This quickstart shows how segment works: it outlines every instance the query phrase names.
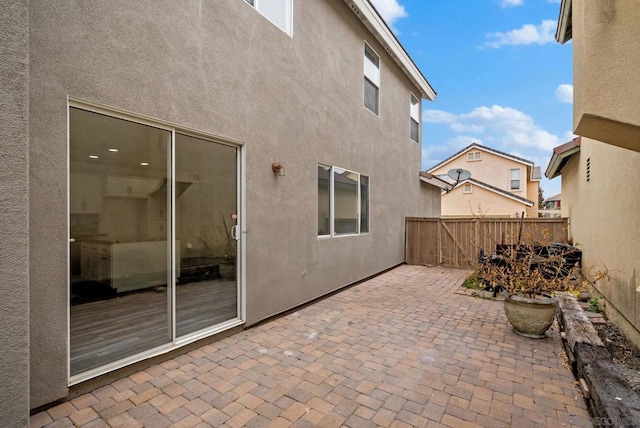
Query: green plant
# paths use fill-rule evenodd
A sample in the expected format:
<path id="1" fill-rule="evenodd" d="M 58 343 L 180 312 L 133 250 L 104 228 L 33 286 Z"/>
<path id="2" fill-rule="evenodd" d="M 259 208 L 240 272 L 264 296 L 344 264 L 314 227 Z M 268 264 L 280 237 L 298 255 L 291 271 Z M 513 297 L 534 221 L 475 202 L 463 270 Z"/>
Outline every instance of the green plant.
<path id="1" fill-rule="evenodd" d="M 588 300 L 588 302 L 589 308 L 588 306 L 588 311 L 593 312 L 599 313 L 603 312 L 604 308 L 604 303 L 602 303 L 603 297 L 594 297 Z"/>
<path id="2" fill-rule="evenodd" d="M 471 289 L 484 289 L 485 287 L 482 278 L 479 277 L 475 274 L 470 274 L 465 280 L 462 285 L 463 287 Z"/>

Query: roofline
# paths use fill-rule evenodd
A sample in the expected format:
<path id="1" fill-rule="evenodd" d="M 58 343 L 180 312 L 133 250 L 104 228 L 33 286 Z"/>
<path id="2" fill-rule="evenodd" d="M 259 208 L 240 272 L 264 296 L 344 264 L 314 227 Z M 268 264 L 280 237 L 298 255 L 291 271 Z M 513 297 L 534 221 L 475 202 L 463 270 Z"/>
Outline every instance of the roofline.
<path id="1" fill-rule="evenodd" d="M 543 202 L 554 201 L 560 200 L 561 202 L 561 194 L 556 194 L 558 195 L 555 195 L 545 199 Z"/>
<path id="2" fill-rule="evenodd" d="M 530 161 L 526 159 L 511 155 L 510 154 L 493 149 L 474 142 L 453 155 L 427 170 L 430 174 L 434 170 L 439 168 L 465 153 L 470 150 L 474 148 L 478 148 L 492 153 L 498 156 L 513 160 L 519 163 L 529 166 L 534 167 L 534 162 Z"/>
<path id="3" fill-rule="evenodd" d="M 420 89 L 422 97 L 432 101 L 436 98 L 437 94 L 389 27 L 369 0 L 344 0 L 354 13 L 377 40 L 412 82 Z"/>
<path id="4" fill-rule="evenodd" d="M 472 178 L 470 178 L 460 182 L 456 188 L 468 182 L 479 186 L 483 188 L 492 192 L 516 201 L 524 204 L 527 206 L 532 207 L 536 204 L 534 202 L 525 198 L 520 197 L 502 189 L 497 188 Z"/>
<path id="5" fill-rule="evenodd" d="M 571 157 L 580 151 L 581 141 L 581 137 L 577 137 L 572 140 L 562 145 L 558 146 L 553 149 L 553 154 L 545 171 L 545 175 L 548 179 L 552 179 L 560 175 L 565 164 Z"/>
<path id="6" fill-rule="evenodd" d="M 453 185 L 429 173 L 420 170 L 419 176 L 421 181 L 432 185 L 446 191 L 449 191 L 453 189 Z"/>
<path id="7" fill-rule="evenodd" d="M 557 27 L 555 37 L 556 41 L 563 44 L 567 42 L 572 39 L 572 0 L 562 0 L 561 3 Z"/>

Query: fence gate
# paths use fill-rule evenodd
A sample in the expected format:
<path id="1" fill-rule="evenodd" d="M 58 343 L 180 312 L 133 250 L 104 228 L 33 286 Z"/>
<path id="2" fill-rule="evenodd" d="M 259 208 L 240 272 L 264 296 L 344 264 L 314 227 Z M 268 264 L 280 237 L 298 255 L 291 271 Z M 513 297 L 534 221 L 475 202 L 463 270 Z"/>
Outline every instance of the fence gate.
<path id="1" fill-rule="evenodd" d="M 405 253 L 405 260 L 407 264 L 418 265 L 445 265 L 463 267 L 468 267 L 478 260 L 481 251 L 488 255 L 496 250 L 496 244 L 516 244 L 520 238 L 520 242 L 568 242 L 568 218 L 533 218 L 529 219 L 507 218 L 466 218 L 452 219 L 407 217 L 406 222 Z"/>

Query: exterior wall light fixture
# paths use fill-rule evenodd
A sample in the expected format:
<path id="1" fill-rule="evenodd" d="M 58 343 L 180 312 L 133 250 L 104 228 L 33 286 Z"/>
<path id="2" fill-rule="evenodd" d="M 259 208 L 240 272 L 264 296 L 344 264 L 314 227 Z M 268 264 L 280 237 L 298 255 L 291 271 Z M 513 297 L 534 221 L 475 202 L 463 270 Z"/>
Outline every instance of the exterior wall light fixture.
<path id="1" fill-rule="evenodd" d="M 285 176 L 285 166 L 278 162 L 274 162 L 273 164 L 272 162 L 272 169 L 274 173 L 275 176 Z"/>

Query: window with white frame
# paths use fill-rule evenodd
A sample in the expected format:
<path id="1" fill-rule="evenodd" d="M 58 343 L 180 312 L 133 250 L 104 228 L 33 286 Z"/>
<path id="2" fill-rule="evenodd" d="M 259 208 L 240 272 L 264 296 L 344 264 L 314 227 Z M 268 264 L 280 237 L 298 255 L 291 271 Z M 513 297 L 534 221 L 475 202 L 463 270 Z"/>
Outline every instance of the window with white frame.
<path id="1" fill-rule="evenodd" d="M 463 189 L 463 193 L 472 193 L 472 184 L 468 183 L 465 183 Z"/>
<path id="2" fill-rule="evenodd" d="M 355 172 L 336 167 L 318 164 L 318 236 L 330 236 L 369 233 L 369 177 Z"/>
<path id="3" fill-rule="evenodd" d="M 520 186 L 521 170 L 518 168 L 514 169 L 510 169 L 510 190 L 520 190 Z"/>
<path id="4" fill-rule="evenodd" d="M 467 155 L 467 161 L 475 161 L 482 160 L 482 152 L 478 151 L 473 151 L 475 152 L 468 152 Z"/>
<path id="5" fill-rule="evenodd" d="M 411 123 L 410 133 L 412 141 L 420 142 L 420 100 L 412 94 L 411 95 L 410 111 Z"/>
<path id="6" fill-rule="evenodd" d="M 259 12 L 275 25 L 290 36 L 292 35 L 293 23 L 293 0 L 245 0 L 245 2 L 251 5 Z"/>
<path id="7" fill-rule="evenodd" d="M 364 106 L 375 114 L 379 114 L 379 102 L 380 80 L 380 61 L 379 57 L 370 46 L 365 43 L 364 48 Z"/>

